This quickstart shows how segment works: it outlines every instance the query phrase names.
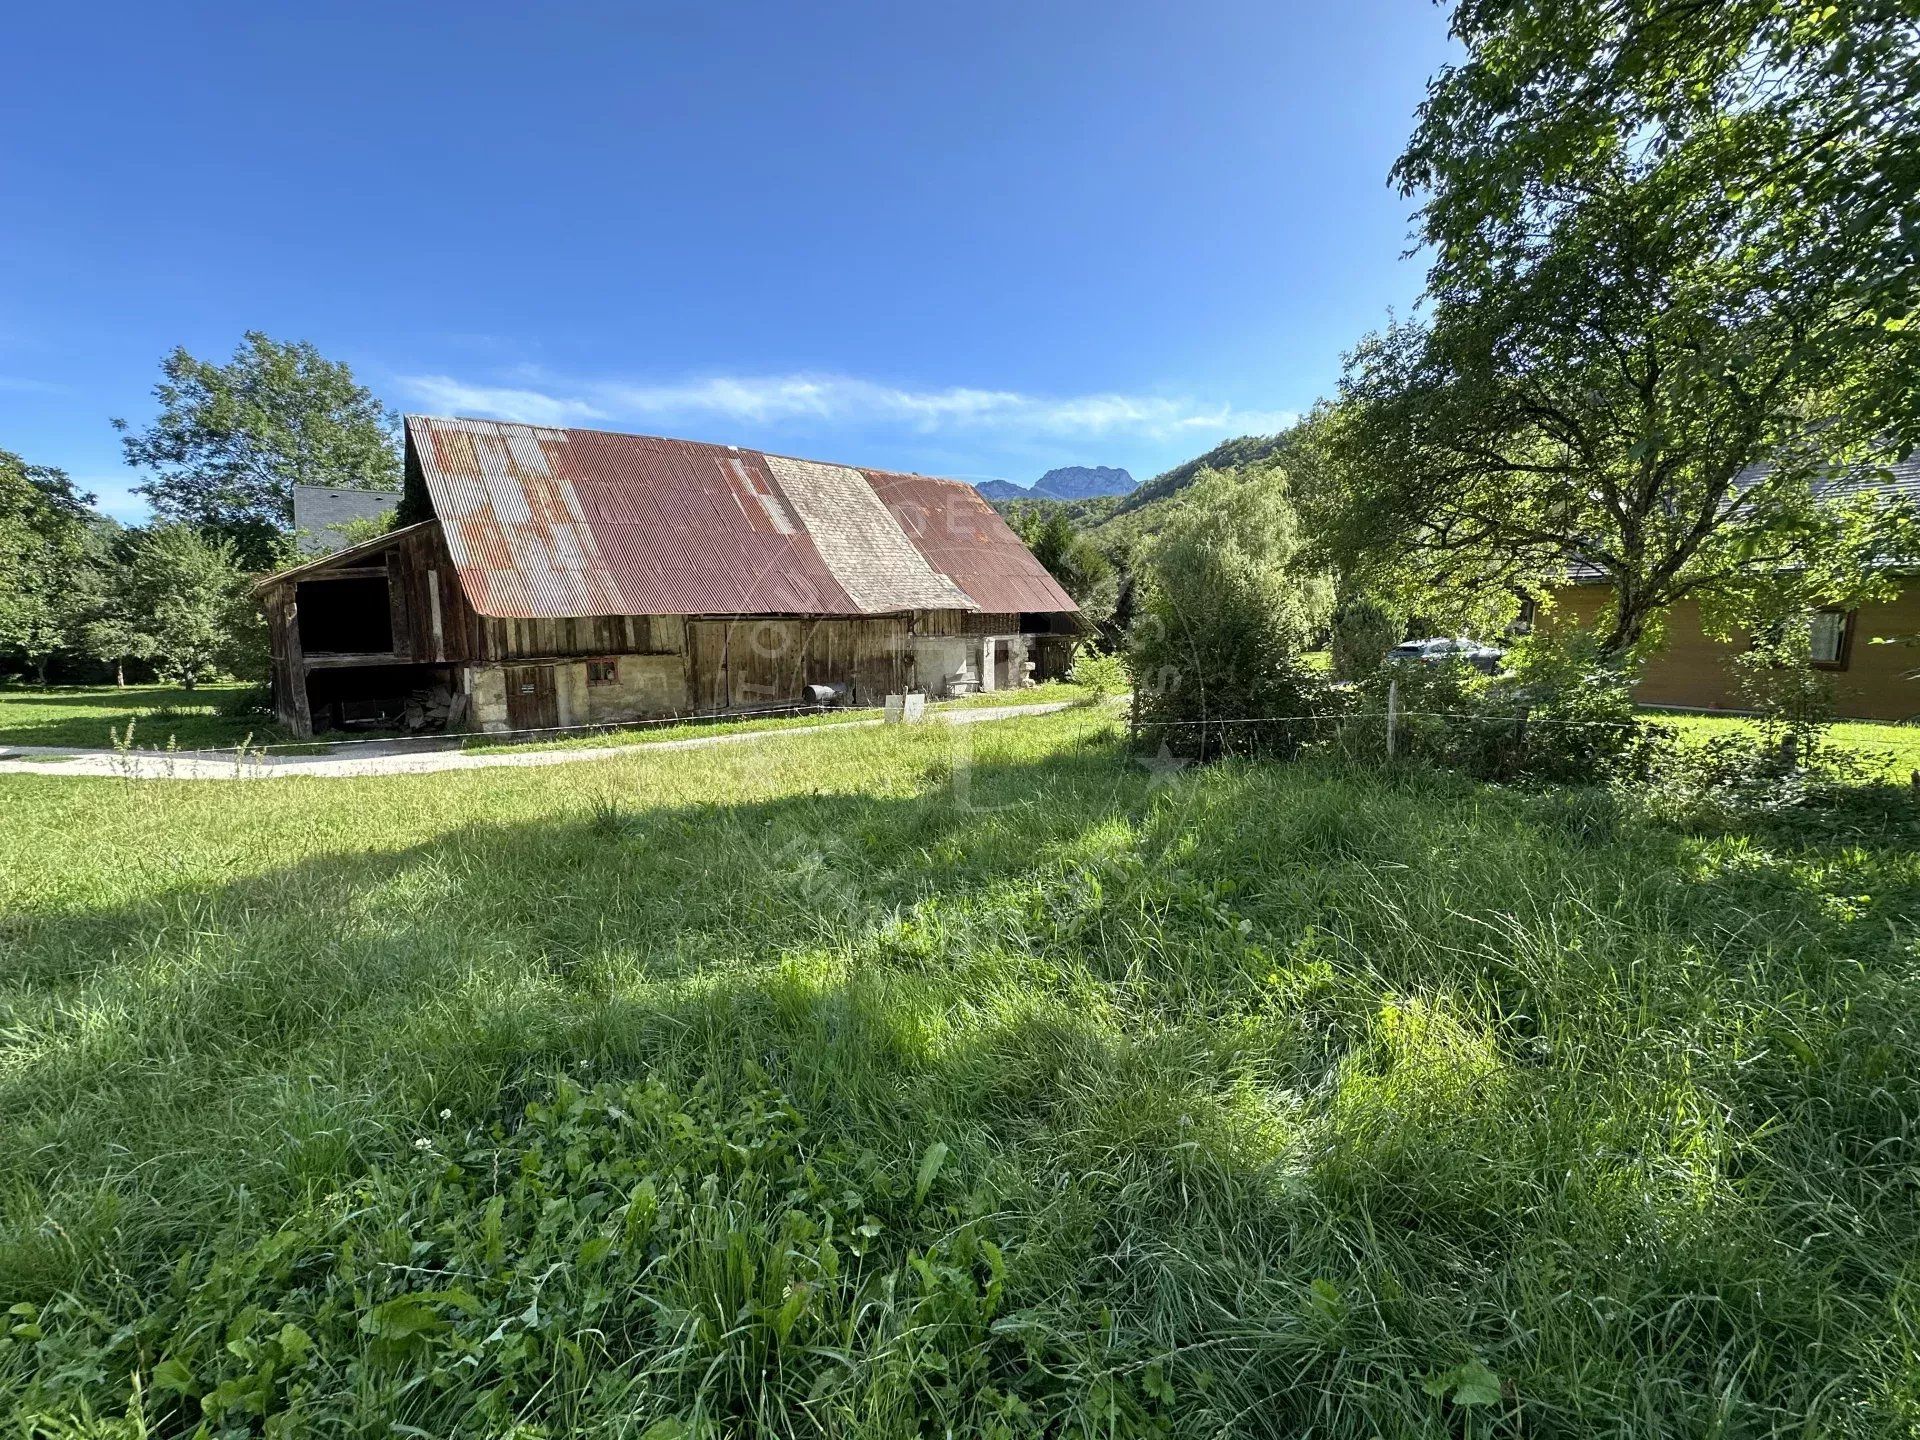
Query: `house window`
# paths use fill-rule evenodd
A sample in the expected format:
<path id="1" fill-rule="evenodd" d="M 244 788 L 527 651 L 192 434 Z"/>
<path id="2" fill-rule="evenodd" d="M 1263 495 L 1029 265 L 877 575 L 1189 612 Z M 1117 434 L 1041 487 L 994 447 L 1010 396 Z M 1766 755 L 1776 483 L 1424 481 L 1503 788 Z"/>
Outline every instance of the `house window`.
<path id="1" fill-rule="evenodd" d="M 587 682 L 590 687 L 608 686 L 617 683 L 617 662 L 613 660 L 589 660 L 587 664 Z"/>
<path id="2" fill-rule="evenodd" d="M 1839 670 L 1847 668 L 1850 646 L 1852 613 L 1834 609 L 1815 611 L 1811 618 L 1810 635 L 1810 658 L 1814 667 Z"/>

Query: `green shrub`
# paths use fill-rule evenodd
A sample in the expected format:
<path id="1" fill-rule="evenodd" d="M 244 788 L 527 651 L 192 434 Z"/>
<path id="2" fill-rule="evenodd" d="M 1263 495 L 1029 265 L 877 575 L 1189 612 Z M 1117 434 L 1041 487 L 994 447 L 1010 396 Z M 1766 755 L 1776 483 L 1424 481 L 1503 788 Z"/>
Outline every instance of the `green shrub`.
<path id="1" fill-rule="evenodd" d="M 242 686 L 221 699 L 216 706 L 217 713 L 223 717 L 233 719 L 270 718 L 273 714 L 272 688 L 263 683 Z"/>
<path id="2" fill-rule="evenodd" d="M 1277 471 L 1244 475 L 1214 476 L 1196 484 L 1149 554 L 1142 578 L 1143 606 L 1133 628 L 1128 659 L 1135 684 L 1135 721 L 1146 746 L 1193 758 L 1256 754 L 1286 757 L 1310 740 L 1325 705 L 1326 683 L 1302 661 L 1308 639 L 1324 621 L 1329 599 L 1325 578 L 1297 567 L 1300 547 L 1296 515 Z"/>
<path id="3" fill-rule="evenodd" d="M 1764 742 L 1781 751 L 1786 768 L 1811 755 L 1818 746 L 1833 718 L 1833 692 L 1829 676 L 1808 663 L 1811 638 L 1811 617 L 1803 613 L 1781 621 L 1758 624 L 1753 644 L 1734 658 L 1738 692 L 1743 703 L 1759 717 Z"/>
<path id="4" fill-rule="evenodd" d="M 1632 691 L 1637 677 L 1630 668 L 1601 655 L 1595 637 L 1585 631 L 1561 636 L 1530 636 L 1516 643 L 1508 653 L 1508 669 L 1486 688 L 1489 706 L 1527 715 L 1524 740 L 1512 758 L 1511 773 L 1544 780 L 1586 784 L 1616 778 L 1645 778 L 1670 743 L 1671 733 L 1637 713 Z"/>
<path id="5" fill-rule="evenodd" d="M 1406 622 L 1378 600 L 1365 596 L 1353 596 L 1343 601 L 1334 613 L 1330 641 L 1332 673 L 1337 680 L 1356 681 L 1378 671 L 1386 654 L 1404 635 Z"/>
<path id="6" fill-rule="evenodd" d="M 1388 687 L 1397 687 L 1396 758 L 1420 761 L 1485 779 L 1594 783 L 1649 774 L 1669 736 L 1637 714 L 1632 697 L 1633 675 L 1599 656 L 1590 635 L 1578 634 L 1564 638 L 1529 637 L 1510 650 L 1507 670 L 1492 677 L 1461 661 L 1438 664 L 1397 664 L 1385 667 L 1355 688 L 1352 718 L 1343 724 L 1339 748 L 1358 759 L 1383 756 Z"/>
<path id="7" fill-rule="evenodd" d="M 1764 726 L 1757 731 L 1717 735 L 1704 741 L 1665 746 L 1652 765 L 1644 795 L 1644 806 L 1656 817 L 1695 829 L 1715 831 L 1761 828 L 1834 840 L 1846 835 L 1884 840 L 1901 837 L 1920 842 L 1920 795 L 1887 765 L 1840 746 L 1818 746 L 1802 751 L 1783 746 Z"/>
<path id="8" fill-rule="evenodd" d="M 1102 698 L 1125 693 L 1131 684 L 1124 661 L 1119 654 L 1099 651 L 1083 646 L 1077 654 L 1068 674 L 1069 682 L 1087 689 L 1094 698 Z"/>

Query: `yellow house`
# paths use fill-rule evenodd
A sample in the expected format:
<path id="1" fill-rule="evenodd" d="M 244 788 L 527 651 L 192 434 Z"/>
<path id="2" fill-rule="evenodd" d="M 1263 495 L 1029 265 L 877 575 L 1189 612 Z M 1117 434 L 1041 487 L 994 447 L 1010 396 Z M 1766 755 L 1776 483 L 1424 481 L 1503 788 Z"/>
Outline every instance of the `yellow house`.
<path id="1" fill-rule="evenodd" d="M 1920 648 L 1910 645 L 1869 643 L 1877 639 L 1920 638 L 1920 573 L 1902 576 L 1894 598 L 1853 609 L 1827 609 L 1814 614 L 1809 661 L 1816 668 L 1832 673 L 1835 713 L 1841 717 L 1890 721 L 1920 720 Z M 1646 658 L 1636 696 L 1644 704 L 1706 710 L 1742 709 L 1735 658 L 1751 645 L 1753 636 L 1739 633 L 1722 640 L 1706 632 L 1698 602 L 1684 599 L 1666 613 L 1658 649 Z M 1861 469 L 1832 476 L 1821 488 L 1834 499 L 1869 491 L 1920 507 L 1920 453 L 1885 469 Z M 1591 627 L 1602 621 L 1613 592 L 1597 569 L 1578 566 L 1568 582 L 1553 591 L 1552 627 Z M 1758 465 L 1749 474 L 1764 473 Z"/>
<path id="2" fill-rule="evenodd" d="M 1852 609 L 1818 611 L 1813 624 L 1811 664 L 1832 674 L 1836 715 L 1848 718 L 1900 721 L 1920 719 L 1920 649 L 1911 646 L 1868 643 L 1876 637 L 1920 637 L 1920 579 L 1907 580 L 1893 599 Z M 1742 634 L 1723 640 L 1706 633 L 1697 601 L 1683 599 L 1666 614 L 1660 648 L 1647 658 L 1635 696 L 1644 704 L 1694 709 L 1733 710 L 1742 708 L 1733 660 L 1752 640 Z M 1600 621 L 1610 604 L 1611 590 L 1604 582 L 1566 584 L 1555 591 L 1552 624 L 1591 627 Z"/>

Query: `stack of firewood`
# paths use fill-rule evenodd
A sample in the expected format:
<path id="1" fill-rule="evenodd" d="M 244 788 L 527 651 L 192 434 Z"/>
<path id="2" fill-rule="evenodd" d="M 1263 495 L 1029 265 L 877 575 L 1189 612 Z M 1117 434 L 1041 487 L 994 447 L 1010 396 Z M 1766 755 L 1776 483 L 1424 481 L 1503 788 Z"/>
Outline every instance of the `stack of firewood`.
<path id="1" fill-rule="evenodd" d="M 448 688 L 438 686 L 412 691 L 404 703 L 402 720 L 404 728 L 411 732 L 432 729 L 437 730 L 446 728 L 453 697 Z"/>

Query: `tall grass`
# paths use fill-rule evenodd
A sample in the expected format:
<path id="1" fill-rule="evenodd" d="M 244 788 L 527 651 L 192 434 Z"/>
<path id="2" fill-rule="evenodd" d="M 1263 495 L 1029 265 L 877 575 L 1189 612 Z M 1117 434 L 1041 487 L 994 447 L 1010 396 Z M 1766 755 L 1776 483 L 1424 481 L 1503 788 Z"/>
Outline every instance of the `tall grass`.
<path id="1" fill-rule="evenodd" d="M 219 787 L 15 777 L 0 845 L 5 1057 L 0 1073 L 0 1294 L 18 1301 L 0 1383 L 29 1432 L 445 1434 L 1084 1435 L 1888 1434 L 1917 1424 L 1915 1130 L 1920 1117 L 1920 861 L 1901 839 L 1661 826 L 1604 792 L 1495 790 L 1433 773 L 1308 765 L 1143 771 L 1096 711 L 958 731 L 888 729 L 545 770 Z"/>

